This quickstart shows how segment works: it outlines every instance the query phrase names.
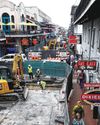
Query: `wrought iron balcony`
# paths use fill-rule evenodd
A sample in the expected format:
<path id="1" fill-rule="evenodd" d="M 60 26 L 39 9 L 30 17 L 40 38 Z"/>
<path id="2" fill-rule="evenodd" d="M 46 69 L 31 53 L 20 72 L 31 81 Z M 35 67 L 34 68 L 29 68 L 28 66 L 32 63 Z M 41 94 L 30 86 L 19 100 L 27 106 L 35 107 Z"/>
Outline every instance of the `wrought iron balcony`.
<path id="1" fill-rule="evenodd" d="M 79 5 L 76 10 L 75 16 L 74 17 L 74 21 L 76 21 L 86 8 L 88 5 L 90 1 L 91 0 L 81 0 L 80 4 Z"/>

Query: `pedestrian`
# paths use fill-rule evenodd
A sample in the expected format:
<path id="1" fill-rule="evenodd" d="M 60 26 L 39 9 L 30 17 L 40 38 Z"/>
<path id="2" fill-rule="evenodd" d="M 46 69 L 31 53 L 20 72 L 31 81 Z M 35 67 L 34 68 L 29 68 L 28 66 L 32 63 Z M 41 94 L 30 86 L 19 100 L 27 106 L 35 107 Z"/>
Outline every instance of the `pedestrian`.
<path id="1" fill-rule="evenodd" d="M 81 101 L 77 101 L 76 105 L 73 107 L 73 110 L 72 114 L 74 118 L 76 115 L 76 113 L 79 113 L 81 118 L 85 117 L 84 116 L 84 109 L 82 104 Z"/>
<path id="2" fill-rule="evenodd" d="M 69 75 L 68 75 L 66 88 L 67 98 L 68 103 L 69 102 L 72 94 L 73 92 L 73 71 L 72 69 Z"/>
<path id="3" fill-rule="evenodd" d="M 28 71 L 29 77 L 32 81 L 33 78 L 33 74 L 32 67 L 31 65 L 28 65 Z"/>
<path id="4" fill-rule="evenodd" d="M 66 63 L 70 65 L 71 62 L 70 55 L 68 55 L 66 61 Z"/>
<path id="5" fill-rule="evenodd" d="M 76 113 L 76 114 L 72 122 L 72 125 L 85 125 L 85 124 L 81 115 L 79 114 L 81 113 Z"/>
<path id="6" fill-rule="evenodd" d="M 80 88 L 83 92 L 84 87 L 84 83 L 86 83 L 86 75 L 83 69 L 82 69 L 80 73 L 79 74 L 79 78 L 78 76 L 80 87 Z"/>

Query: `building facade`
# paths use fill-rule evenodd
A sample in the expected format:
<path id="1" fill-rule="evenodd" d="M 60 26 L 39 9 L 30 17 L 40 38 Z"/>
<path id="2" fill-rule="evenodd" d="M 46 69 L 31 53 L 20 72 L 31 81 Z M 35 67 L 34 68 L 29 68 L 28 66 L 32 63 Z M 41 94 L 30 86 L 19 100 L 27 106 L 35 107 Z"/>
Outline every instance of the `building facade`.
<path id="1" fill-rule="evenodd" d="M 51 18 L 41 10 L 37 7 L 35 6 L 31 6 L 33 7 L 25 7 L 25 9 L 31 13 L 33 14 L 31 15 L 34 15 L 35 20 L 39 22 L 46 22 L 51 23 Z"/>
<path id="2" fill-rule="evenodd" d="M 77 10 L 76 9 L 75 20 L 75 24 L 82 24 L 83 26 L 82 44 L 84 55 L 83 53 L 84 59 L 86 59 L 84 58 L 92 59 L 96 60 L 98 64 L 98 66 L 100 65 L 100 16 L 99 12 L 100 8 L 99 10 L 100 1 L 98 0 L 81 0 L 80 4 Z M 98 67 L 97 67 L 98 71 L 97 69 L 98 74 L 100 74 L 100 67 Z"/>
<path id="3" fill-rule="evenodd" d="M 29 45 L 28 40 L 30 43 L 30 38 L 32 42 L 32 37 L 35 35 L 33 34 L 30 35 L 30 32 L 38 29 L 39 28 L 40 30 L 39 22 L 51 22 L 51 18 L 39 9 L 40 8 L 34 7 L 25 7 L 23 3 L 22 2 L 17 6 L 13 3 L 7 0 L 0 0 L 0 32 L 0 56 L 4 55 L 8 53 L 15 52 L 18 47 L 20 52 L 23 44 L 25 48 L 30 47 L 26 45 Z M 4 47 L 3 51 L 2 48 L 2 47 Z"/>
<path id="4" fill-rule="evenodd" d="M 83 59 L 86 60 L 96 60 L 97 64 L 96 65 L 96 70 L 88 71 L 88 77 L 89 79 L 91 75 L 92 77 L 92 82 L 96 83 L 100 83 L 100 12 L 99 14 L 100 10 L 100 0 L 81 0 L 81 1 L 76 11 L 75 16 L 75 22 L 73 23 L 78 24 L 82 24 L 83 26 L 82 42 L 83 54 Z M 97 118 L 99 119 L 98 124 L 100 124 L 100 108 L 99 106 L 98 114 L 99 114 Z M 87 80 L 90 82 L 90 79 Z"/>
<path id="5" fill-rule="evenodd" d="M 82 54 L 82 44 L 81 46 L 82 40 L 82 36 L 83 30 L 82 25 L 76 24 L 74 24 L 74 19 L 75 13 L 77 9 L 78 6 L 74 5 L 73 5 L 71 9 L 71 13 L 70 16 L 71 14 L 71 19 L 70 26 L 68 32 L 68 38 L 71 36 L 76 36 L 77 40 L 77 42 L 73 44 L 72 44 L 69 42 L 70 47 L 73 46 L 74 46 L 75 52 L 77 54 L 81 56 Z M 69 39 L 67 40 L 69 41 Z"/>

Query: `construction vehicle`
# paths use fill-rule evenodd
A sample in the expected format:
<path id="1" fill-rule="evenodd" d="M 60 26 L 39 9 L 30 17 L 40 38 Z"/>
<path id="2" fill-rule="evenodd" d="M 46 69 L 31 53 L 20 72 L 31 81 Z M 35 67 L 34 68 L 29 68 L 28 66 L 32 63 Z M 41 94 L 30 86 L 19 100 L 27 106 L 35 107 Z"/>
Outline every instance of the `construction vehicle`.
<path id="1" fill-rule="evenodd" d="M 5 101 L 15 101 L 21 99 L 26 100 L 28 93 L 28 88 L 26 86 L 23 73 L 22 64 L 22 58 L 21 54 L 16 54 L 14 57 L 12 68 L 12 72 L 7 66 L 0 66 L 0 102 Z"/>

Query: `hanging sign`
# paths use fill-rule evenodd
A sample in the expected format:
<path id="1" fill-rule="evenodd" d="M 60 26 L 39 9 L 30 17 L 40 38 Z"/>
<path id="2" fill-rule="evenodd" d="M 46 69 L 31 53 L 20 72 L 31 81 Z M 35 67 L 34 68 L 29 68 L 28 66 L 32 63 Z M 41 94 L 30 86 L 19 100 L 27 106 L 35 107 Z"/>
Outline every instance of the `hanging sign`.
<path id="1" fill-rule="evenodd" d="M 68 37 L 68 42 L 71 44 L 77 44 L 77 36 L 73 35 L 72 35 Z"/>
<path id="2" fill-rule="evenodd" d="M 77 65 L 79 69 L 90 70 L 96 70 L 96 60 L 79 60 L 77 63 Z"/>
<path id="3" fill-rule="evenodd" d="M 81 100 L 82 100 L 88 104 L 96 106 L 100 106 L 100 89 L 94 89 L 89 91 L 88 91 L 81 95 Z"/>

